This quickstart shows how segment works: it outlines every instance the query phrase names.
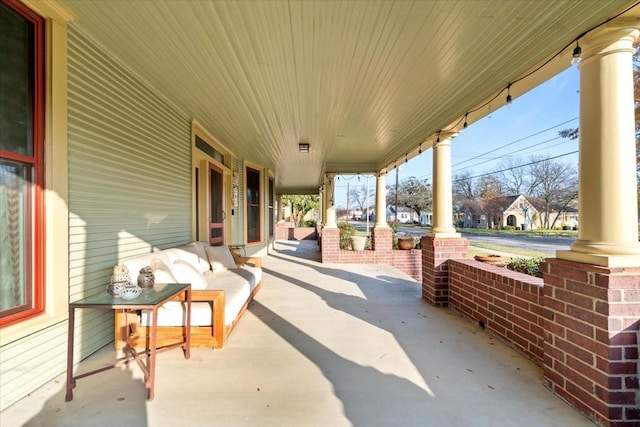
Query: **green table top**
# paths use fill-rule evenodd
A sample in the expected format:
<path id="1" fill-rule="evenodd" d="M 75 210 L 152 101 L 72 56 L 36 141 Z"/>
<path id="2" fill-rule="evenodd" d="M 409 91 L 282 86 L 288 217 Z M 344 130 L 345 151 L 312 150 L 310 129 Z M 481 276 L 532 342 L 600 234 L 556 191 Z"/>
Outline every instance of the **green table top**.
<path id="1" fill-rule="evenodd" d="M 70 305 L 75 306 L 111 306 L 115 307 L 140 306 L 154 306 L 159 304 L 184 291 L 191 284 L 156 284 L 151 288 L 145 288 L 141 294 L 137 297 L 129 300 L 113 296 L 108 293 L 105 286 L 104 292 L 72 302 Z"/>

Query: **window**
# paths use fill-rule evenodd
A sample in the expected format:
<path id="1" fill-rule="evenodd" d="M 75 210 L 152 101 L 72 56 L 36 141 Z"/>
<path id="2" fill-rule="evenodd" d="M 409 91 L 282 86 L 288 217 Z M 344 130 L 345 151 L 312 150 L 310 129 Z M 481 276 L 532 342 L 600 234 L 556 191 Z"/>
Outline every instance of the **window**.
<path id="1" fill-rule="evenodd" d="M 3 0 L 0 4 L 0 56 L 4 65 L 0 68 L 0 325 L 4 326 L 40 313 L 44 310 L 44 208 L 43 204 L 44 166 L 44 19 L 39 16 L 16 0 Z"/>
<path id="2" fill-rule="evenodd" d="M 275 199 L 274 188 L 274 180 L 270 176 L 269 181 L 268 196 L 269 200 L 268 209 L 269 231 L 269 238 L 274 238 L 274 203 Z"/>
<path id="3" fill-rule="evenodd" d="M 261 209 L 260 201 L 261 197 L 260 192 L 260 171 L 247 167 L 246 170 L 246 177 L 247 231 L 247 243 L 260 242 L 260 225 L 261 219 L 260 215 Z"/>

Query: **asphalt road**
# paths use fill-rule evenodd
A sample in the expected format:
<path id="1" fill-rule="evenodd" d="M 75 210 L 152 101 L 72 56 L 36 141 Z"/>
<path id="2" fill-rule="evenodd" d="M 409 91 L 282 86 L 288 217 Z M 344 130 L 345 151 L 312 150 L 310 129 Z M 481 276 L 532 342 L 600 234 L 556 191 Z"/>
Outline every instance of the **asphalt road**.
<path id="1" fill-rule="evenodd" d="M 499 236 L 470 234 L 462 232 L 462 236 L 473 242 L 501 245 L 505 247 L 522 248 L 550 254 L 554 254 L 556 250 L 568 250 L 571 243 L 573 243 L 574 239 L 568 238 L 542 237 L 519 235 L 503 235 Z M 398 232 L 421 236 L 425 234 L 425 229 L 413 227 L 405 227 L 399 226 Z M 359 230 L 364 231 L 366 228 L 366 222 L 351 221 L 351 223 Z M 373 226 L 372 222 L 369 227 Z"/>
<path id="2" fill-rule="evenodd" d="M 521 248 L 551 254 L 555 254 L 555 250 L 568 250 L 571 243 L 573 243 L 574 239 L 568 238 L 542 237 L 512 235 L 508 236 L 499 236 L 483 235 L 469 234 L 463 232 L 462 236 L 473 242 L 494 244 L 506 247 Z"/>

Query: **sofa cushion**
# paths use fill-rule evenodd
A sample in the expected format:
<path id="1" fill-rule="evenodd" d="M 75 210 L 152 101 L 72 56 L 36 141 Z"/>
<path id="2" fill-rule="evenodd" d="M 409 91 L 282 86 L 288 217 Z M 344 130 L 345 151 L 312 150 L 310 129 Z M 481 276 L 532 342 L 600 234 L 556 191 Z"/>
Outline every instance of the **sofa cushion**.
<path id="1" fill-rule="evenodd" d="M 201 273 L 189 263 L 183 260 L 177 260 L 174 264 L 170 264 L 169 267 L 173 276 L 174 276 L 178 283 L 190 283 L 192 290 L 204 289 L 207 288 L 207 283 Z"/>
<path id="2" fill-rule="evenodd" d="M 205 250 L 210 264 L 215 263 L 217 267 L 220 263 L 225 269 L 231 269 L 236 268 L 236 264 L 231 253 L 231 252 L 227 246 L 207 246 Z"/>
<path id="3" fill-rule="evenodd" d="M 186 302 L 169 301 L 158 309 L 158 326 L 182 326 L 186 321 Z M 205 302 L 192 302 L 191 326 L 211 326 L 212 318 L 211 303 Z M 152 310 L 142 310 L 140 322 L 141 326 L 150 326 L 152 322 Z"/>

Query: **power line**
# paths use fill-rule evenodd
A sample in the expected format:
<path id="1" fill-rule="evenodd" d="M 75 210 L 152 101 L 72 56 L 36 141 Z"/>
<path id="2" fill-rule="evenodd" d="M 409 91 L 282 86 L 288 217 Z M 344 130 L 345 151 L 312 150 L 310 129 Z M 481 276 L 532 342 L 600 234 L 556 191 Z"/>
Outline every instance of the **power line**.
<path id="1" fill-rule="evenodd" d="M 457 182 L 469 179 L 474 179 L 495 174 L 504 172 L 532 165 L 546 161 L 551 160 L 578 153 L 579 149 L 574 151 L 555 156 L 535 161 L 525 164 L 515 166 L 496 171 L 486 173 L 474 176 L 461 178 L 453 180 L 451 182 Z"/>
<path id="2" fill-rule="evenodd" d="M 567 124 L 578 119 L 580 117 L 575 117 L 545 129 L 539 131 L 503 145 L 488 152 L 479 154 L 471 158 L 452 165 L 452 168 L 476 159 L 481 159 L 484 155 L 490 154 L 506 147 L 510 146 L 559 127 Z M 466 167 L 461 170 L 465 170 L 495 160 L 500 157 L 503 157 L 532 148 L 536 147 L 560 138 L 561 137 L 555 137 L 555 138 L 537 143 L 533 145 L 487 160 L 483 162 Z M 418 179 L 427 179 L 434 174 L 430 173 L 416 178 Z M 405 181 L 409 178 L 405 178 L 401 181 Z"/>
<path id="3" fill-rule="evenodd" d="M 468 162 L 474 160 L 478 158 L 482 155 L 486 155 L 498 151 L 503 148 L 513 145 L 517 143 L 541 134 L 548 131 L 553 129 L 564 125 L 578 119 L 580 117 L 576 117 L 571 119 L 548 128 L 537 132 L 533 134 L 526 136 L 504 145 L 482 154 L 452 165 L 452 168 Z"/>

